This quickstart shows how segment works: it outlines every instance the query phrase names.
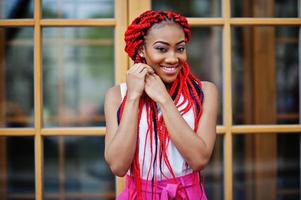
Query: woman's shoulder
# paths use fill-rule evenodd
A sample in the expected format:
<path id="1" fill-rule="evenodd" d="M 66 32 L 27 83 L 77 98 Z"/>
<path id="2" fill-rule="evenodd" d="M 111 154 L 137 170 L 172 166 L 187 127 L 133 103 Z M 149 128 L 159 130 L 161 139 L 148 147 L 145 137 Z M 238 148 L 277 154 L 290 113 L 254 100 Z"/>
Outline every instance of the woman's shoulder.
<path id="1" fill-rule="evenodd" d="M 105 96 L 106 101 L 109 102 L 113 103 L 114 102 L 118 102 L 118 104 L 121 100 L 121 94 L 120 89 L 122 84 L 118 84 L 120 85 L 116 85 L 108 89 Z"/>
<path id="2" fill-rule="evenodd" d="M 213 83 L 208 81 L 202 81 L 202 89 L 204 94 L 205 102 L 209 103 L 210 104 L 217 104 L 218 99 L 219 97 L 218 90 L 217 86 Z M 207 98 L 207 102 L 206 100 Z"/>
<path id="3" fill-rule="evenodd" d="M 116 85 L 112 87 L 107 90 L 106 95 L 112 95 L 118 92 L 119 90 L 120 92 L 120 85 Z"/>
<path id="4" fill-rule="evenodd" d="M 118 84 L 114 86 L 113 86 L 107 90 L 106 94 L 117 93 L 121 93 L 119 92 L 123 89 L 126 89 L 127 87 L 125 82 L 123 83 Z"/>
<path id="5" fill-rule="evenodd" d="M 202 85 L 202 89 L 204 92 L 208 91 L 206 92 L 217 92 L 218 90 L 217 86 L 212 82 L 206 81 L 201 81 Z"/>

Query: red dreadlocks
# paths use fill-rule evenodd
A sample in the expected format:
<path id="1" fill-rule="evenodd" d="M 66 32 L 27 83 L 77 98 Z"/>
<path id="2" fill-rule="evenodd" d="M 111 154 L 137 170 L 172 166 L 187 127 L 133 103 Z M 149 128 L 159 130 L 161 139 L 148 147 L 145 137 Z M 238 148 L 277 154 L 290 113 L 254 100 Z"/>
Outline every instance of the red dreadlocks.
<path id="1" fill-rule="evenodd" d="M 134 62 L 141 62 L 145 63 L 145 60 L 140 57 L 138 53 L 139 46 L 144 43 L 144 37 L 147 35 L 148 31 L 153 25 L 166 21 L 179 24 L 183 29 L 185 36 L 185 42 L 188 42 L 191 36 L 190 26 L 189 26 L 186 18 L 174 12 L 156 11 L 146 11 L 134 20 L 125 33 L 125 39 L 126 45 L 125 50 Z M 194 128 L 195 133 L 198 127 L 198 123 L 202 113 L 202 104 L 203 94 L 201 88 L 201 82 L 191 74 L 190 69 L 187 63 L 181 63 L 182 67 L 177 79 L 173 82 L 169 92 L 170 96 L 172 97 L 177 108 L 186 104 L 186 106 L 180 111 L 181 115 L 185 114 L 191 109 L 193 109 L 195 117 Z M 144 94 L 139 102 L 138 125 L 140 122 L 143 105 L 146 105 L 148 129 L 146 134 L 150 137 L 150 141 L 152 144 L 153 133 L 159 140 L 159 147 L 156 147 L 159 156 L 160 157 L 154 160 L 165 163 L 171 175 L 175 178 L 173 171 L 166 153 L 167 146 L 169 142 L 169 134 L 164 122 L 163 117 L 159 117 L 157 107 L 155 102 L 151 100 L 148 96 Z M 139 126 L 137 128 L 137 139 L 136 150 L 131 168 L 131 174 L 133 175 L 138 199 L 142 199 L 141 190 L 141 179 L 139 159 Z M 126 95 L 118 111 L 118 121 L 122 120 L 121 119 L 126 99 Z M 153 177 L 154 186 L 154 190 L 156 190 L 156 177 Z M 180 96 L 183 96 L 183 101 L 179 102 Z M 150 155 L 155 157 L 157 155 Z M 165 176 L 161 170 L 163 176 Z"/>

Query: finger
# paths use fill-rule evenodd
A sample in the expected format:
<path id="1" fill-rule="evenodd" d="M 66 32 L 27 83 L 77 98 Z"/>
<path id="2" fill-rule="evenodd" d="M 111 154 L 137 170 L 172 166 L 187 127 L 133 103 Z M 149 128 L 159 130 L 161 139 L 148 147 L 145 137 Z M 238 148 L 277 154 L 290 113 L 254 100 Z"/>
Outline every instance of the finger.
<path id="1" fill-rule="evenodd" d="M 134 72 L 135 73 L 142 73 L 144 70 L 149 71 L 150 69 L 146 66 L 148 65 L 142 64 L 138 66 Z"/>
<path id="2" fill-rule="evenodd" d="M 154 73 L 154 71 L 152 67 L 146 64 L 143 65 L 149 70 L 149 71 Z"/>
<path id="3" fill-rule="evenodd" d="M 139 74 L 140 77 L 145 77 L 147 75 L 145 74 L 149 74 L 148 73 L 147 69 L 142 69 L 142 70 Z"/>
<path id="4" fill-rule="evenodd" d="M 135 63 L 135 67 L 134 65 L 131 72 L 134 73 L 140 73 L 144 67 L 144 64 L 142 63 L 137 63 L 136 65 Z"/>
<path id="5" fill-rule="evenodd" d="M 154 79 L 156 74 L 155 73 L 152 73 L 148 74 L 150 79 Z"/>
<path id="6" fill-rule="evenodd" d="M 154 71 L 152 67 L 144 63 L 142 63 L 140 64 L 144 67 L 142 68 L 146 68 L 150 70 L 150 71 Z"/>
<path id="7" fill-rule="evenodd" d="M 146 83 L 150 83 L 153 79 L 153 78 L 152 74 L 146 74 L 145 81 Z"/>
<path id="8" fill-rule="evenodd" d="M 154 73 L 153 76 L 155 79 L 160 79 L 161 81 L 161 79 L 158 75 Z"/>
<path id="9" fill-rule="evenodd" d="M 153 72 L 149 71 L 149 69 L 145 68 L 139 75 L 140 75 L 140 77 L 146 78 Z"/>
<path id="10" fill-rule="evenodd" d="M 150 74 L 154 74 L 155 72 L 153 68 L 148 68 Z"/>
<path id="11" fill-rule="evenodd" d="M 134 72 L 139 65 L 141 63 L 137 63 L 133 65 L 132 65 L 128 71 L 128 73 L 130 73 Z"/>
<path id="12" fill-rule="evenodd" d="M 133 73 L 140 73 L 141 69 L 143 68 L 142 63 L 138 63 L 136 67 L 135 68 L 134 70 L 133 68 Z"/>
<path id="13" fill-rule="evenodd" d="M 147 73 L 147 78 L 151 78 L 153 75 L 153 73 Z"/>
<path id="14" fill-rule="evenodd" d="M 154 73 L 154 70 L 152 68 L 148 67 L 144 67 L 141 72 L 145 71 L 150 74 Z"/>
<path id="15" fill-rule="evenodd" d="M 147 72 L 151 72 L 154 70 L 152 68 L 145 64 L 141 63 L 142 64 L 138 67 L 137 68 L 135 72 L 136 73 L 140 73 L 145 70 L 149 71 Z"/>
<path id="16" fill-rule="evenodd" d="M 145 65 L 140 65 L 142 66 L 140 67 L 138 72 L 141 73 L 144 71 L 147 71 L 147 67 L 143 66 Z"/>
<path id="17" fill-rule="evenodd" d="M 149 86 L 151 80 L 150 80 L 148 75 L 146 75 L 145 80 L 145 86 Z"/>

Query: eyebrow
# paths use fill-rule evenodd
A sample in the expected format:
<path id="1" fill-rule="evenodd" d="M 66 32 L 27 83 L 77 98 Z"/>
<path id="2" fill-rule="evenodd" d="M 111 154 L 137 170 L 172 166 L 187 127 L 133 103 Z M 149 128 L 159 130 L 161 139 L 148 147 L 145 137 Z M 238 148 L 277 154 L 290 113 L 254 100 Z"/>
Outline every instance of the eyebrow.
<path id="1" fill-rule="evenodd" d="M 171 45 L 167 42 L 163 41 L 156 41 L 153 45 L 157 44 L 158 43 L 162 43 L 169 46 Z M 183 40 L 180 41 L 175 44 L 177 45 L 181 43 L 186 42 Z"/>

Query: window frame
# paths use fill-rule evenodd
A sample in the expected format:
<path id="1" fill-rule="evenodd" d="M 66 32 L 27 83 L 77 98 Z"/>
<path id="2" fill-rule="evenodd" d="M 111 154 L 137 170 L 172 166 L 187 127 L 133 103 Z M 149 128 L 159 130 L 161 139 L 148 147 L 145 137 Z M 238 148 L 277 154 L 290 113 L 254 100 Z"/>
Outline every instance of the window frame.
<path id="1" fill-rule="evenodd" d="M 43 200 L 43 138 L 54 136 L 99 136 L 104 137 L 106 131 L 104 127 L 65 128 L 61 127 L 57 128 L 44 128 L 42 122 L 43 122 L 42 77 L 42 28 L 47 27 L 114 27 L 115 31 L 114 41 L 115 67 L 115 78 L 114 83 L 118 84 L 125 81 L 125 75 L 127 70 L 132 63 L 123 50 L 124 48 L 123 34 L 128 24 L 138 15 L 142 12 L 151 8 L 151 0 L 115 0 L 115 17 L 103 19 L 45 19 L 41 18 L 41 0 L 34 0 L 34 15 L 33 19 L 0 19 L 0 28 L 13 27 L 32 27 L 34 30 L 34 128 L 0 128 L 0 136 L 29 136 L 34 137 L 35 145 L 35 199 L 39 200 Z M 188 18 L 189 25 L 197 27 L 202 26 L 221 26 L 223 30 L 222 42 L 223 48 L 222 58 L 223 78 L 223 92 L 223 96 L 220 98 L 223 106 L 223 124 L 217 126 L 217 133 L 223 136 L 224 142 L 223 150 L 224 154 L 224 199 L 229 200 L 233 199 L 233 165 L 233 156 L 232 152 L 233 142 L 233 137 L 237 134 L 279 133 L 288 134 L 292 133 L 301 134 L 301 124 L 283 125 L 233 125 L 232 118 L 232 101 L 231 40 L 231 28 L 237 26 L 301 26 L 301 18 L 240 18 L 231 17 L 231 0 L 222 0 L 222 17 L 214 18 Z M 116 178 L 116 196 L 120 193 L 124 187 L 124 178 Z M 4 55 L 4 50 L 0 50 L 0 56 Z"/>

